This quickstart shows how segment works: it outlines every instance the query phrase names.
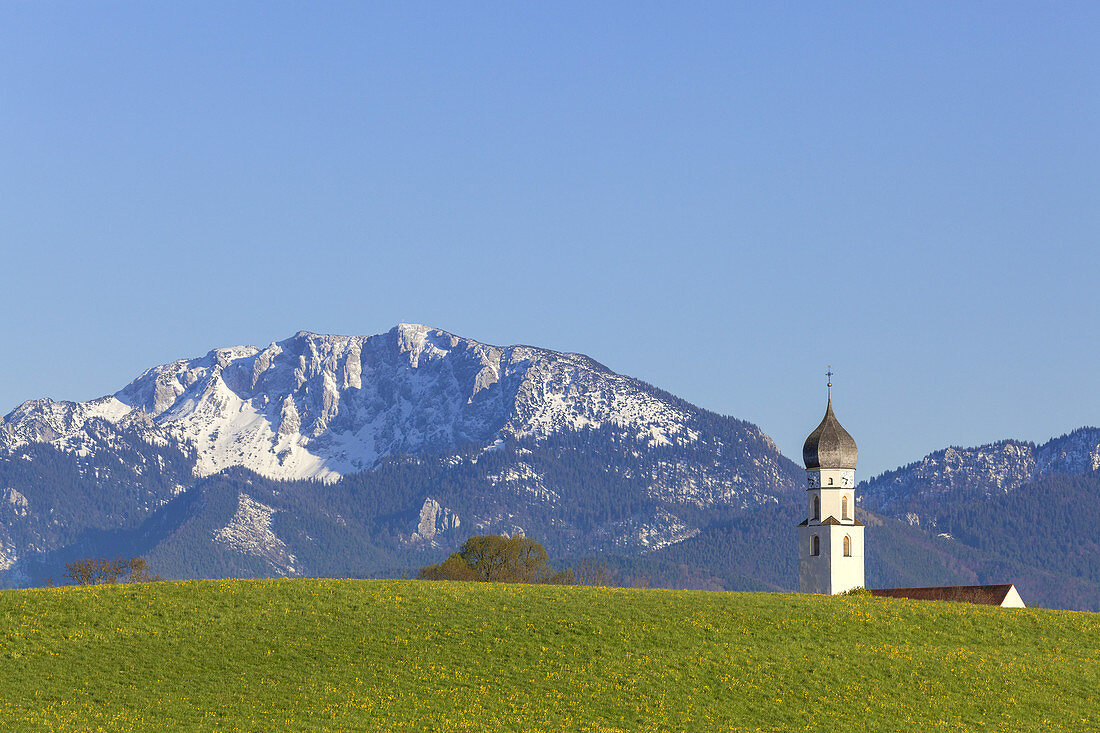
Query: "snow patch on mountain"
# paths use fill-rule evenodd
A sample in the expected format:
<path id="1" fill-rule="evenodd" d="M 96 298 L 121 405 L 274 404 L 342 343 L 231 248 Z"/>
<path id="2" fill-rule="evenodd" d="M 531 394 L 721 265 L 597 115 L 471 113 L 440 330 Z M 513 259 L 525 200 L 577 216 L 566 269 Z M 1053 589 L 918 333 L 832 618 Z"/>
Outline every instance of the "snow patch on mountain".
<path id="1" fill-rule="evenodd" d="M 273 529 L 273 519 L 275 509 L 256 500 L 247 494 L 241 492 L 238 497 L 238 506 L 234 515 L 226 526 L 214 532 L 214 540 L 245 554 L 263 559 L 270 563 L 278 574 L 285 576 L 295 574 L 296 557 L 289 552 L 286 543 L 276 536 Z"/>
<path id="2" fill-rule="evenodd" d="M 633 517 L 610 525 L 601 532 L 602 536 L 601 549 L 616 552 L 638 553 L 645 554 L 699 535 L 700 530 L 685 523 L 679 518 L 667 511 L 658 508 L 652 515 Z"/>
<path id="3" fill-rule="evenodd" d="M 0 421 L 0 448 L 11 450 L 30 443 L 49 442 L 71 451 L 87 450 L 89 442 L 86 427 L 98 419 L 112 424 L 122 422 L 131 411 L 130 407 L 111 395 L 87 402 L 55 402 L 46 398 L 25 402 Z"/>
<path id="4" fill-rule="evenodd" d="M 498 473 L 488 475 L 487 479 L 495 486 L 499 486 L 507 489 L 518 495 L 525 495 L 545 504 L 551 505 L 559 501 L 560 497 L 558 493 L 546 487 L 543 476 L 537 472 L 525 462 L 520 461 L 510 465 Z"/>
<path id="5" fill-rule="evenodd" d="M 1079 475 L 1100 470 L 1100 429 L 1092 428 L 1082 428 L 1048 442 L 1037 449 L 1035 458 L 1036 472 L 1039 476 L 1061 473 Z"/>

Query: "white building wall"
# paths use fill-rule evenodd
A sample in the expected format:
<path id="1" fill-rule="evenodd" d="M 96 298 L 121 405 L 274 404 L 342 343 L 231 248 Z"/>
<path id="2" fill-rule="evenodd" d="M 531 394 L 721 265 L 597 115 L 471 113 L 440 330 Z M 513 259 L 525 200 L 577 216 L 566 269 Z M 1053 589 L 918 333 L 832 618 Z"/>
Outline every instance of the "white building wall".
<path id="1" fill-rule="evenodd" d="M 858 587 L 865 587 L 864 566 L 864 527 L 860 526 L 831 525 L 827 528 L 830 532 L 831 563 L 830 572 L 830 593 L 837 594 Z M 851 557 L 846 557 L 843 553 L 843 540 L 845 536 L 851 537 Z"/>
<path id="2" fill-rule="evenodd" d="M 854 521 L 854 491 L 850 489 L 844 490 L 819 489 L 806 492 L 809 496 L 809 507 L 807 516 L 813 521 L 812 505 L 814 496 L 819 497 L 821 509 L 820 516 L 821 522 L 830 517 L 842 521 L 846 520 Z M 848 510 L 846 518 L 843 510 L 842 497 L 848 497 Z"/>
<path id="3" fill-rule="evenodd" d="M 1009 590 L 1004 600 L 1001 604 L 1002 607 L 1013 608 L 1024 608 L 1026 607 L 1020 595 L 1013 585 Z"/>
<path id="4" fill-rule="evenodd" d="M 820 519 L 824 520 L 831 516 L 842 521 L 845 517 L 842 506 L 842 497 L 847 497 L 848 501 L 847 518 L 854 519 L 855 504 L 854 499 L 855 473 L 853 469 L 809 469 L 807 473 L 808 488 L 807 493 L 807 518 L 814 518 L 813 507 L 813 497 L 818 497 L 820 504 Z"/>
<path id="5" fill-rule="evenodd" d="M 836 594 L 858 587 L 865 587 L 864 526 L 852 524 L 811 524 L 798 527 L 799 577 L 799 591 L 810 593 Z M 818 556 L 811 555 L 813 535 L 819 536 L 820 552 Z M 851 537 L 851 556 L 844 556 L 843 541 L 845 536 Z"/>

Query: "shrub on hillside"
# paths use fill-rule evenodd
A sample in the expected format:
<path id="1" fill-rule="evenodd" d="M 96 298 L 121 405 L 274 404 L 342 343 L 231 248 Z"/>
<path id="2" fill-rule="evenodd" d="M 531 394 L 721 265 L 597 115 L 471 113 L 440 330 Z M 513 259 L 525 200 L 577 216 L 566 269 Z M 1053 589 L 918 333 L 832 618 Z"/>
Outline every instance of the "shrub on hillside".
<path id="1" fill-rule="evenodd" d="M 844 596 L 872 596 L 871 591 L 862 586 L 857 586 L 838 594 Z"/>

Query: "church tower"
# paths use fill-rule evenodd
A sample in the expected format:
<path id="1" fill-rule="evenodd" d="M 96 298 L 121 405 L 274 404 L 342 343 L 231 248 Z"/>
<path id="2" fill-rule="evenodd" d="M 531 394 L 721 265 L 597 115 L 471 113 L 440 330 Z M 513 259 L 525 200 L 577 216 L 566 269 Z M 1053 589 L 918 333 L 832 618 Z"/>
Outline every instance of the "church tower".
<path id="1" fill-rule="evenodd" d="M 839 423 L 832 409 L 830 380 L 828 405 L 823 420 L 804 442 L 803 457 L 807 472 L 806 506 L 808 518 L 798 526 L 799 569 L 799 591 L 809 593 L 836 594 L 864 585 L 864 525 L 855 519 L 854 475 L 858 451 L 854 439 Z"/>

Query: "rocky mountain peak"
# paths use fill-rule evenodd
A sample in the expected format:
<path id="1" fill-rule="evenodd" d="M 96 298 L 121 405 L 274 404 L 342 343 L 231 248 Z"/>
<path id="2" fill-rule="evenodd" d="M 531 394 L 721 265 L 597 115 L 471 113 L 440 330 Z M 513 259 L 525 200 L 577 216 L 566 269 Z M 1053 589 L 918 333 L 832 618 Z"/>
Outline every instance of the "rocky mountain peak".
<path id="1" fill-rule="evenodd" d="M 1055 474 L 1083 475 L 1100 470 L 1100 428 L 1084 427 L 1040 445 L 1025 441 L 1009 440 L 968 448 L 955 446 L 934 452 L 911 464 L 870 479 L 856 488 L 864 507 L 896 516 L 910 516 L 910 523 L 917 523 L 917 514 L 934 515 L 937 496 L 970 494 L 980 496 L 1011 492 L 1030 482 Z"/>
<path id="2" fill-rule="evenodd" d="M 197 472 L 204 476 L 237 464 L 273 478 L 326 477 L 367 469 L 387 455 L 444 452 L 469 443 L 487 446 L 507 437 L 545 438 L 561 431 L 615 424 L 657 446 L 696 438 L 689 423 L 694 410 L 630 377 L 613 373 L 589 357 L 524 346 L 494 347 L 421 324 L 401 323 L 385 334 L 370 336 L 325 335 L 304 331 L 264 347 L 242 346 L 214 349 L 202 356 L 153 367 L 113 395 L 85 403 L 26 402 L 10 414 L 3 430 L 5 443 L 52 442 L 62 445 L 83 431 L 92 417 L 156 432 L 157 441 L 167 436 L 198 457 Z"/>

